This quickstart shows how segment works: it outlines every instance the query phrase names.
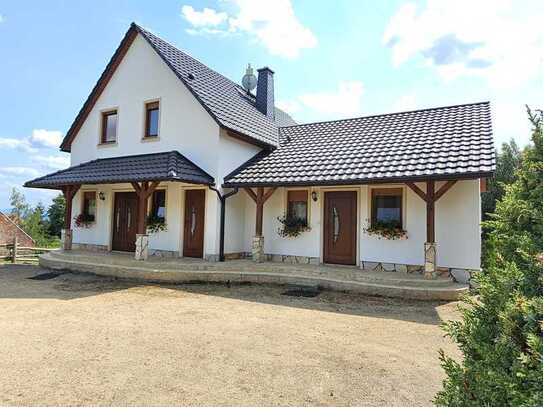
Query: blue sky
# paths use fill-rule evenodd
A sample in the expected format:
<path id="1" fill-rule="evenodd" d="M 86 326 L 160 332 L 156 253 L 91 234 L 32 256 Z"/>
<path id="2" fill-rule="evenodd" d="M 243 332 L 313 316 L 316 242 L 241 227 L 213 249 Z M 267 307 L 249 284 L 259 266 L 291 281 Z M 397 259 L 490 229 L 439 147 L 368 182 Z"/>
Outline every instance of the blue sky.
<path id="1" fill-rule="evenodd" d="M 0 166 L 0 208 L 9 208 L 9 191 L 29 179 L 65 167 L 69 156 L 58 151 L 58 144 L 69 127 L 131 22 L 136 21 L 233 80 L 240 81 L 248 61 L 256 67 L 268 65 L 275 71 L 277 104 L 287 110 L 300 122 L 313 121 L 488 100 L 492 102 L 494 131 L 497 144 L 512 138 L 522 145 L 529 141 L 529 131 L 524 104 L 542 109 L 543 79 L 543 1 L 484 0 L 394 1 L 379 2 L 355 0 L 322 1 L 304 0 L 261 0 L 167 1 L 96 1 L 88 2 L 54 1 L 17 2 L 0 0 Z M 54 191 L 24 189 L 28 201 L 49 203 Z"/>

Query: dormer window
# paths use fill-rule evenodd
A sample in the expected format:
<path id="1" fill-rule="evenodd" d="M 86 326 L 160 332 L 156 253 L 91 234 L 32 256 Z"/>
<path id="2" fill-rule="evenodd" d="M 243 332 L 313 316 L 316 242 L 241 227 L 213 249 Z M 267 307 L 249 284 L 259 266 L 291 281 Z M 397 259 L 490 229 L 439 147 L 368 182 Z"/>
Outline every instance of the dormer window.
<path id="1" fill-rule="evenodd" d="M 117 140 L 117 110 L 109 110 L 111 111 L 102 112 L 102 127 L 101 142 L 102 144 L 115 143 Z"/>
<path id="2" fill-rule="evenodd" d="M 144 137 L 149 138 L 158 137 L 159 129 L 159 101 L 152 102 L 146 103 L 145 108 L 145 133 Z"/>

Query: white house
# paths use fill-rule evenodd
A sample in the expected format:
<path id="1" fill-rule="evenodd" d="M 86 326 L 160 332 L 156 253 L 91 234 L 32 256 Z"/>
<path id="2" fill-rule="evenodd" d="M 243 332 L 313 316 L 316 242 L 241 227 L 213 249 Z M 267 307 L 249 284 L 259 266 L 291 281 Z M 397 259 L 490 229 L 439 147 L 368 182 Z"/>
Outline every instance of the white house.
<path id="1" fill-rule="evenodd" d="M 495 168 L 489 103 L 478 103 L 299 125 L 274 105 L 274 72 L 268 68 L 259 68 L 256 95 L 199 62 L 136 24 L 132 24 L 62 142 L 61 151 L 71 152 L 71 167 L 28 182 L 25 186 L 63 190 L 67 201 L 64 248 L 135 252 L 136 258 L 145 259 L 149 255 L 195 257 L 213 261 L 250 256 L 257 261 L 272 261 L 343 264 L 369 268 L 424 271 L 430 277 L 440 268 L 480 269 L 480 190 Z"/>

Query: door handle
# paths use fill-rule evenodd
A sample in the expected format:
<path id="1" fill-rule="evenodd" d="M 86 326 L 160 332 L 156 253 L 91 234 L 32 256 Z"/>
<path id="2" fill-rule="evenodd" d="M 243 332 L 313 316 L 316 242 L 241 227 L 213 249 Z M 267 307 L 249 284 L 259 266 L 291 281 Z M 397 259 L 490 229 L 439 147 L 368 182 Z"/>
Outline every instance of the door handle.
<path id="1" fill-rule="evenodd" d="M 334 245 L 337 241 L 340 233 L 340 226 L 341 228 L 340 222 L 339 211 L 337 211 L 336 207 L 333 207 L 333 241 Z"/>

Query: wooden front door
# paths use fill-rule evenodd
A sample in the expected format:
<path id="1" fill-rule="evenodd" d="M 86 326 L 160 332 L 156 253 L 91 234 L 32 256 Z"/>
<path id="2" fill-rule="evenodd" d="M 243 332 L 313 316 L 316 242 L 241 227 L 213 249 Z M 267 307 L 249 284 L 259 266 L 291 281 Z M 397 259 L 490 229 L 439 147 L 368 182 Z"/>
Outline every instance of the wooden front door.
<path id="1" fill-rule="evenodd" d="M 325 263 L 352 265 L 356 265 L 357 224 L 357 195 L 355 191 L 338 191 L 336 192 L 325 192 L 324 213 L 324 252 L 323 259 Z"/>
<path id="2" fill-rule="evenodd" d="M 184 224 L 183 247 L 183 257 L 194 257 L 203 258 L 205 207 L 205 190 L 201 189 L 196 190 L 187 190 L 185 193 L 185 209 Z"/>
<path id="3" fill-rule="evenodd" d="M 117 192 L 115 195 L 114 204 L 113 227 L 112 250 L 135 252 L 135 246 L 137 226 L 137 216 L 138 200 L 135 192 Z"/>

